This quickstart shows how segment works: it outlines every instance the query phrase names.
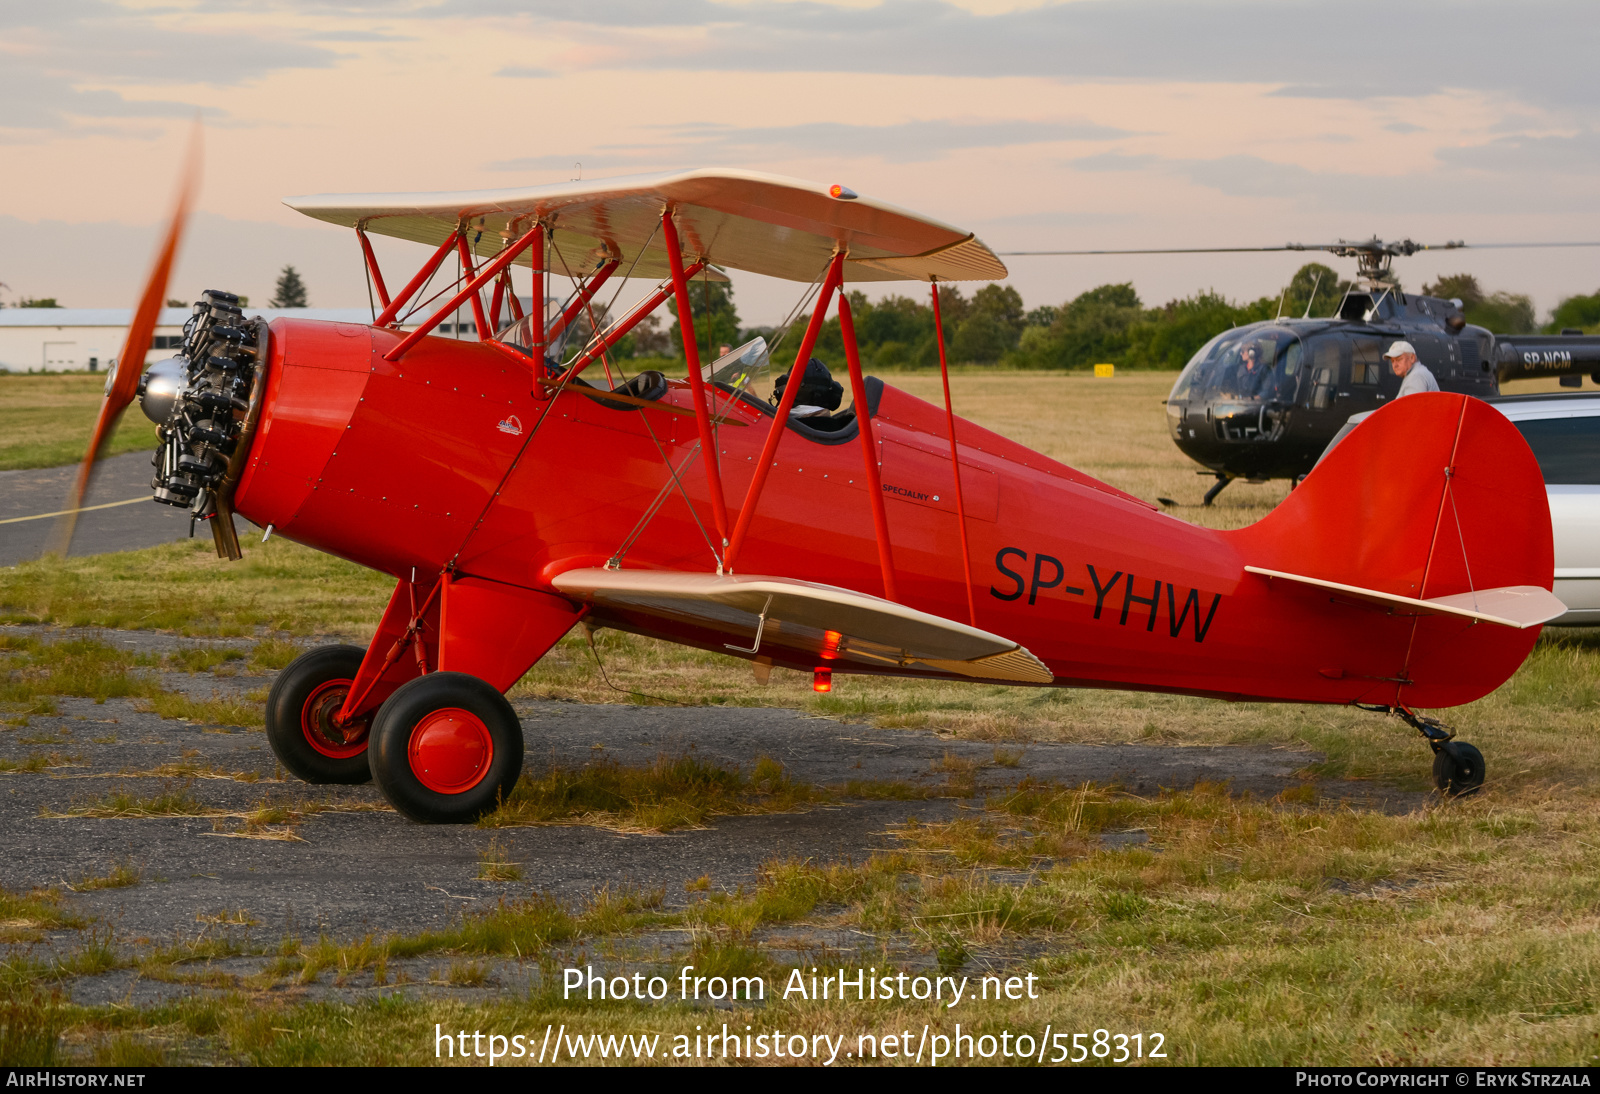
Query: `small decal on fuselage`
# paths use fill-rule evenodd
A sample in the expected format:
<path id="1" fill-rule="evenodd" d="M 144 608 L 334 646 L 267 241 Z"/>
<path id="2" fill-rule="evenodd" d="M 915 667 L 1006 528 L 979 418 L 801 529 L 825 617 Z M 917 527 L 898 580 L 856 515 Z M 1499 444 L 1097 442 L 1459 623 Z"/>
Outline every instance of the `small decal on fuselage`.
<path id="1" fill-rule="evenodd" d="M 882 483 L 882 491 L 918 501 L 932 501 L 936 502 L 940 500 L 939 495 L 933 495 L 886 483 Z"/>
<path id="2" fill-rule="evenodd" d="M 1127 626 L 1131 614 L 1136 624 L 1143 615 L 1147 632 L 1154 632 L 1163 604 L 1166 608 L 1168 637 L 1177 638 L 1182 634 L 1191 616 L 1194 642 L 1204 642 L 1222 598 L 1220 593 L 1213 594 L 1209 609 L 1202 612 L 1202 591 L 1191 587 L 1180 593 L 1172 583 L 1153 578 L 1148 597 L 1137 592 L 1135 575 L 1118 570 L 1107 577 L 1091 563 L 1085 566 L 1095 601 L 1092 618 L 1098 620 L 1115 615 L 1118 625 Z M 991 596 L 1004 601 L 1017 601 L 1027 594 L 1026 605 L 1035 606 L 1042 592 L 1058 589 L 1063 595 L 1088 597 L 1087 588 L 1065 585 L 1066 567 L 1059 559 L 1044 553 L 1034 554 L 1031 568 L 1031 579 L 1027 576 L 1029 553 L 1018 548 L 1006 547 L 999 550 L 995 558 L 996 570 L 1014 587 L 1010 592 L 991 585 Z M 1006 564 L 1011 558 L 1022 564 L 1019 572 Z M 1120 598 L 1112 595 L 1120 585 L 1123 589 Z"/>
<path id="3" fill-rule="evenodd" d="M 522 425 L 516 415 L 511 415 L 497 423 L 497 429 L 501 432 L 512 435 L 519 436 L 523 433 Z"/>

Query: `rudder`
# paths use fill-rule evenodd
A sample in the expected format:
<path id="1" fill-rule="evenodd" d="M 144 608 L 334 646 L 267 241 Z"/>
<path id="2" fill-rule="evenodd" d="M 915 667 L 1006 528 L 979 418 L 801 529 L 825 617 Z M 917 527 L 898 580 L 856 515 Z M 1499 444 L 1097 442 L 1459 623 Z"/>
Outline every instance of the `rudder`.
<path id="1" fill-rule="evenodd" d="M 1506 586 L 1553 587 L 1553 545 L 1547 497 L 1539 467 L 1525 441 L 1505 416 L 1484 402 L 1455 393 L 1428 393 L 1405 397 L 1379 410 L 1348 435 L 1269 516 L 1249 527 L 1227 534 L 1249 564 L 1419 599 L 1435 598 Z M 1470 701 L 1500 685 L 1519 666 L 1539 634 L 1537 626 L 1523 631 L 1430 618 L 1416 619 L 1393 701 L 1436 707 Z"/>

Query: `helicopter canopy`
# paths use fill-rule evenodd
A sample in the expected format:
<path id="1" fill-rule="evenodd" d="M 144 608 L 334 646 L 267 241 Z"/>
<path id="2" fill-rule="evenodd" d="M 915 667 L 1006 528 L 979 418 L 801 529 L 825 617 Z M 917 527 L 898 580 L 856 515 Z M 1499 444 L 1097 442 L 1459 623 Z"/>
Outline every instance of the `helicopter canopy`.
<path id="1" fill-rule="evenodd" d="M 1276 403 L 1292 404 L 1296 399 L 1304 364 L 1305 346 L 1297 332 L 1287 326 L 1256 326 L 1229 330 L 1214 338 L 1191 358 L 1170 397 L 1175 402 L 1188 398 L 1203 400 L 1225 399 L 1244 404 Z"/>
<path id="2" fill-rule="evenodd" d="M 670 272 L 659 228 L 662 209 L 674 206 L 686 260 L 700 257 L 718 265 L 803 282 L 815 281 L 839 245 L 849 250 L 843 276 L 846 282 L 902 280 L 993 280 L 1007 277 L 1006 266 L 971 233 L 848 190 L 777 175 L 730 169 L 708 169 L 507 189 L 434 193 L 313 195 L 285 198 L 286 205 L 316 219 L 439 247 L 460 224 L 469 228 L 468 242 L 478 255 L 490 257 L 542 218 L 552 229 L 552 271 L 588 269 L 607 256 L 621 259 L 621 273 L 658 278 Z M 531 257 L 523 254 L 515 261 L 528 266 Z"/>

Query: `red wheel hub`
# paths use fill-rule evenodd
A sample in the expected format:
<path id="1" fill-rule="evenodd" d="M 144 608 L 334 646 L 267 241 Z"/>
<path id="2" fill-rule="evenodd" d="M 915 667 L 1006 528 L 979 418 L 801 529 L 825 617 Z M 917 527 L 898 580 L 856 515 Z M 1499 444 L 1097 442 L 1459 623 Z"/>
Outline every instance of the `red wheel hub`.
<path id="1" fill-rule="evenodd" d="M 445 708 L 428 713 L 418 722 L 410 737 L 408 756 L 413 773 L 427 789 L 444 794 L 462 793 L 476 786 L 486 776 L 493 761 L 494 751 L 492 737 L 485 723 L 474 714 L 459 708 Z"/>
<path id="2" fill-rule="evenodd" d="M 334 679 L 319 685 L 307 699 L 302 709 L 302 729 L 306 740 L 316 751 L 331 758 L 341 759 L 353 757 L 365 752 L 371 716 L 347 725 L 340 726 L 334 718 L 346 702 L 352 679 Z"/>

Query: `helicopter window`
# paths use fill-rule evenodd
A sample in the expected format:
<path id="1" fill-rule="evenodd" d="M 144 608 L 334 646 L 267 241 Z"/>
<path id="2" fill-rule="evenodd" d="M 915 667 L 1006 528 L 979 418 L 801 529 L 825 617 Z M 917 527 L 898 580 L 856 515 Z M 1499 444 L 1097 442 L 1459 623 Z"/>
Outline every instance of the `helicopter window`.
<path id="1" fill-rule="evenodd" d="M 1381 380 L 1383 363 L 1381 353 L 1381 343 L 1378 339 L 1357 337 L 1352 341 L 1351 384 L 1377 385 Z"/>
<path id="2" fill-rule="evenodd" d="M 1188 398 L 1194 385 L 1199 382 L 1204 386 L 1204 375 L 1214 347 L 1228 332 L 1212 337 L 1199 351 L 1194 354 L 1184 368 L 1169 395 L 1169 403 L 1182 402 Z"/>
<path id="3" fill-rule="evenodd" d="M 1338 314 L 1339 318 L 1355 321 L 1364 321 L 1373 304 L 1372 296 L 1367 293 L 1350 292 L 1343 298 Z"/>
<path id="4" fill-rule="evenodd" d="M 1295 396 L 1303 353 L 1299 338 L 1288 328 L 1266 324 L 1229 332 L 1213 341 L 1203 361 L 1192 361 L 1186 372 L 1193 370 L 1191 384 L 1204 398 L 1221 397 L 1252 403 L 1283 401 L 1292 402 Z M 1183 382 L 1181 378 L 1173 396 L 1179 397 Z"/>
<path id="5" fill-rule="evenodd" d="M 1310 357 L 1311 385 L 1309 405 L 1312 409 L 1326 409 L 1332 398 L 1333 390 L 1337 383 L 1341 364 L 1341 339 L 1334 336 L 1321 336 L 1312 338 L 1310 345 Z"/>

